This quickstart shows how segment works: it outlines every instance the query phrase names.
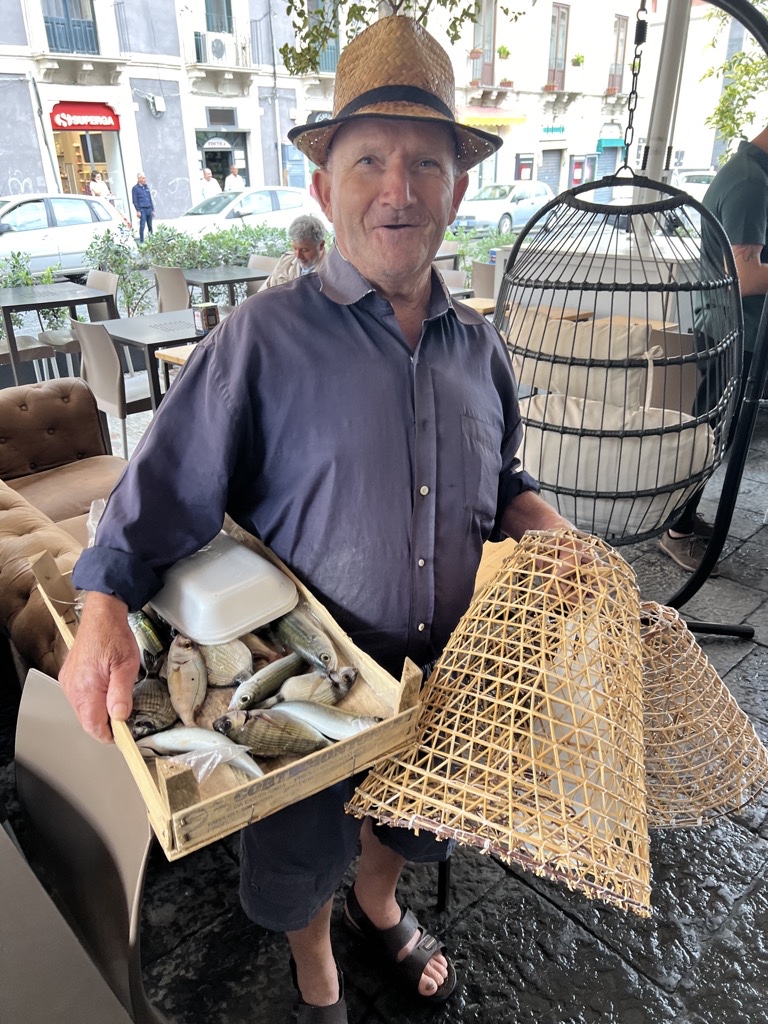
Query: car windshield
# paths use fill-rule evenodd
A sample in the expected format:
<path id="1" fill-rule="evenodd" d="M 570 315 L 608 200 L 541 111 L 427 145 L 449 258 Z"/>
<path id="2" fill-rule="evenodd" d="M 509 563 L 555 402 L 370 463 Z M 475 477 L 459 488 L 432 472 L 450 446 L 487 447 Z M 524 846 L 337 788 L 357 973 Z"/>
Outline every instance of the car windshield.
<path id="1" fill-rule="evenodd" d="M 512 190 L 512 185 L 498 185 L 494 184 L 483 187 L 472 199 L 472 201 L 479 200 L 498 200 L 507 198 Z"/>
<path id="2" fill-rule="evenodd" d="M 204 200 L 186 212 L 183 216 L 213 215 L 221 212 L 229 206 L 236 197 L 231 193 L 220 193 Z"/>

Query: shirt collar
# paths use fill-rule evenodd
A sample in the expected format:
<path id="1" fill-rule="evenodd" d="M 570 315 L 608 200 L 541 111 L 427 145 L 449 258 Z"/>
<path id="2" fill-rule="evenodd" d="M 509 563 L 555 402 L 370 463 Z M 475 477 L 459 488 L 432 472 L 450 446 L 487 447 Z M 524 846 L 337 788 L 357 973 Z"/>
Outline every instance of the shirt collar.
<path id="1" fill-rule="evenodd" d="M 334 246 L 329 252 L 317 270 L 317 275 L 320 280 L 321 290 L 330 300 L 343 305 L 352 305 L 361 300 L 364 296 L 375 293 L 375 289 Z M 432 290 L 430 299 L 428 319 L 433 319 L 446 313 L 449 309 L 453 309 L 460 323 L 478 323 L 478 315 L 473 310 L 454 304 L 449 294 L 433 269 L 432 274 Z"/>

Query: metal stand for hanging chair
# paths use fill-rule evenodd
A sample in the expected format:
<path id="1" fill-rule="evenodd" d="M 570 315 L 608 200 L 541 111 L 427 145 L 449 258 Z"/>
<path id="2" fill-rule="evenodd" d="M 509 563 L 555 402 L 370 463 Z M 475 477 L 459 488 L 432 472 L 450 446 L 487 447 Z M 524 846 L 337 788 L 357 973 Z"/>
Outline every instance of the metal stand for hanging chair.
<path id="1" fill-rule="evenodd" d="M 727 483 L 705 559 L 684 588 L 667 603 L 680 606 L 705 582 L 725 542 L 762 387 L 762 360 L 756 361 L 740 417 L 743 319 L 736 270 L 729 241 L 715 218 L 690 195 L 627 171 L 557 195 L 523 230 L 509 255 L 494 322 L 507 342 L 521 388 L 521 412 L 525 433 L 522 461 L 542 481 L 542 494 L 578 527 L 617 546 L 656 537 L 673 524 L 686 502 L 703 488 L 730 449 Z M 750 627 L 697 624 L 699 630 L 753 636 Z M 633 189 L 633 199 L 622 206 L 609 203 L 613 188 Z"/>

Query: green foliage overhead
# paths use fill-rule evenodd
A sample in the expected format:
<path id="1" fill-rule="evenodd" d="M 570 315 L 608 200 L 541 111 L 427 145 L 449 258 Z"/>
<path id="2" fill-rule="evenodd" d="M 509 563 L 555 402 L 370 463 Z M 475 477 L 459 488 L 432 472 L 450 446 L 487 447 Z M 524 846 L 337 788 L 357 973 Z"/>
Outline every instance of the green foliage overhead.
<path id="1" fill-rule="evenodd" d="M 380 17 L 395 14 L 409 15 L 427 27 L 430 14 L 441 8 L 450 14 L 447 26 L 448 39 L 453 43 L 460 38 L 463 26 L 478 19 L 478 0 L 356 0 L 328 0 L 323 4 L 314 3 L 309 0 L 287 0 L 286 10 L 295 32 L 296 46 L 286 44 L 279 49 L 286 68 L 291 74 L 308 74 L 318 71 L 322 51 L 334 40 L 339 39 L 339 24 L 346 21 L 348 42 Z M 500 3 L 496 9 L 512 23 L 526 12 L 512 10 L 508 4 Z"/>
<path id="2" fill-rule="evenodd" d="M 754 50 L 736 52 L 719 66 L 708 70 L 702 78 L 720 78 L 723 82 L 723 90 L 714 111 L 706 120 L 708 126 L 715 129 L 729 151 L 735 142 L 762 129 L 763 125 L 756 126 L 756 131 L 752 131 L 756 114 L 755 100 L 768 92 L 768 56 L 758 45 Z M 713 46 L 731 20 L 724 12 L 716 11 L 709 15 L 718 27 Z M 768 0 L 752 0 L 755 7 L 768 17 Z"/>

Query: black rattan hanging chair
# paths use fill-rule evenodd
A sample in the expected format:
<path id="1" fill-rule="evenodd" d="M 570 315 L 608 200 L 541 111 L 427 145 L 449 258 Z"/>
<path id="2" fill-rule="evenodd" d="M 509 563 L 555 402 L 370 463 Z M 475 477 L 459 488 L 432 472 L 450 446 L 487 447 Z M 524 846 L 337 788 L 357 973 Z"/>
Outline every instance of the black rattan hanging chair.
<path id="1" fill-rule="evenodd" d="M 702 205 L 681 191 L 629 172 L 589 183 L 560 194 L 527 224 L 512 247 L 496 307 L 495 323 L 508 345 L 519 383 L 524 427 L 523 464 L 540 480 L 543 497 L 580 528 L 619 546 L 661 534 L 688 499 L 707 482 L 722 460 L 737 411 L 742 357 L 742 312 L 732 251 L 721 226 Z M 640 198 L 619 206 L 604 201 L 611 189 L 630 186 Z"/>

